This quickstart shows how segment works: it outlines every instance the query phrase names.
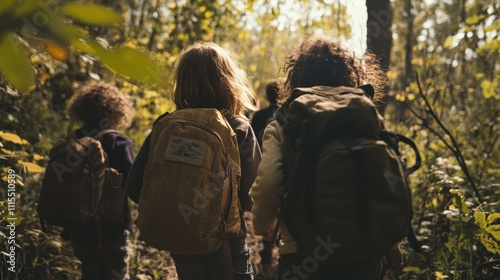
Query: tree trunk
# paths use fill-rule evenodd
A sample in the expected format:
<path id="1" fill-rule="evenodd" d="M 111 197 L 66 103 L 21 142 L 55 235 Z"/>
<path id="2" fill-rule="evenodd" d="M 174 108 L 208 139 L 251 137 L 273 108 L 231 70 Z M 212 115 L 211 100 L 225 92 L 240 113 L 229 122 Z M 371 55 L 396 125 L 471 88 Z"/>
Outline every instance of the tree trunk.
<path id="1" fill-rule="evenodd" d="M 413 10 L 412 4 L 411 0 L 405 0 L 405 12 L 407 23 L 407 31 L 405 49 L 405 80 L 403 86 L 403 91 L 407 87 L 409 83 L 414 77 L 411 60 L 412 61 L 413 34 L 414 24 L 414 18 L 412 10 Z"/>
<path id="2" fill-rule="evenodd" d="M 391 49 L 392 47 L 392 33 L 391 28 L 393 17 L 393 12 L 390 0 L 366 0 L 366 4 L 368 17 L 367 24 L 367 50 L 371 52 L 377 56 L 379 60 L 381 68 L 386 72 L 389 70 Z M 383 102 L 378 106 L 381 114 L 383 115 L 385 110 L 385 102 L 388 98 L 384 98 Z M 388 89 L 387 85 L 383 92 L 387 94 Z"/>

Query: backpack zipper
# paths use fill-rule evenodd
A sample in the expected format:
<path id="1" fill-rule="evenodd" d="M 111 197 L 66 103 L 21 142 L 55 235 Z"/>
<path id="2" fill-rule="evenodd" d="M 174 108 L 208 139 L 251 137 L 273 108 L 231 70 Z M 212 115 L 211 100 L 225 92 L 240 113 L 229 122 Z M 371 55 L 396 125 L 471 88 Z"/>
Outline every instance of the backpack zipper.
<path id="1" fill-rule="evenodd" d="M 180 126 L 189 125 L 194 126 L 201 129 L 206 131 L 218 138 L 219 141 L 223 149 L 225 160 L 225 167 L 224 180 L 229 176 L 229 193 L 223 215 L 222 220 L 223 225 L 221 229 L 224 233 L 226 224 L 228 220 L 230 212 L 230 208 L 232 201 L 233 191 L 232 172 L 232 168 L 230 164 L 229 159 L 228 152 L 221 137 L 219 133 L 213 129 L 207 126 L 198 123 L 192 122 L 174 122 L 169 125 L 182 125 Z"/>

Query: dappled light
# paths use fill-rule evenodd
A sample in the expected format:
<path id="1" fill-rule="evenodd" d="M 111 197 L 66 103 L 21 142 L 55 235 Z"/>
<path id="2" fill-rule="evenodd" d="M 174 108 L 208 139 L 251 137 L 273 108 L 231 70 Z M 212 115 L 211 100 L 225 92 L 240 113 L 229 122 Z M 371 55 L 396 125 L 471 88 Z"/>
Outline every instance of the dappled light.
<path id="1" fill-rule="evenodd" d="M 37 212 L 41 186 L 49 160 L 49 151 L 82 125 L 69 117 L 67 107 L 77 91 L 94 82 L 110 82 L 130 99 L 134 113 L 129 127 L 118 130 L 132 142 L 135 157 L 158 117 L 166 112 L 174 112 L 174 69 L 183 50 L 197 42 L 213 42 L 234 53 L 257 96 L 253 103 L 258 109 L 267 107 L 265 88 L 268 80 L 285 78 L 285 57 L 309 36 L 327 37 L 339 42 L 357 56 L 371 54 L 353 62 L 364 66 L 365 71 L 357 79 L 357 86 L 364 85 L 371 77 L 366 76 L 366 67 L 375 56 L 383 71 L 381 100 L 375 102 L 387 128 L 413 140 L 421 153 L 422 167 L 407 178 L 414 212 L 411 224 L 421 250 L 416 250 L 407 237 L 402 241 L 403 265 L 387 268 L 384 279 L 439 279 L 492 280 L 500 277 L 500 2 L 492 0 L 450 1 L 406 0 L 309 1 L 219 0 L 119 0 L 115 1 L 17 0 L 0 0 L 0 279 L 81 279 L 81 262 L 77 259 L 69 242 L 60 236 L 62 228 L 50 224 L 43 231 Z M 169 252 L 152 247 L 143 240 L 137 227 L 138 204 L 129 199 L 132 223 L 128 246 L 130 279 L 178 279 L 174 261 Z M 264 248 L 263 237 L 253 232 L 252 215 L 248 210 L 244 215 L 248 230 L 247 239 L 255 280 L 278 279 L 278 247 L 273 245 L 271 259 L 263 264 L 260 253 Z M 402 163 L 408 167 L 417 161 L 414 149 L 400 144 Z M 255 112 L 246 111 L 250 123 Z"/>

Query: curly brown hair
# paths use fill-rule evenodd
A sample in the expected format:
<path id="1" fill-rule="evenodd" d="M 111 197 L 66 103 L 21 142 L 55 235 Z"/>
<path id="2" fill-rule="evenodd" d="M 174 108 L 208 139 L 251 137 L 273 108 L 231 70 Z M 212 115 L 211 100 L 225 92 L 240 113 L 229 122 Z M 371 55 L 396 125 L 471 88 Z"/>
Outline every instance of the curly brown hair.
<path id="1" fill-rule="evenodd" d="M 71 118 L 81 122 L 86 126 L 98 126 L 102 129 L 107 128 L 115 128 L 128 126 L 132 120 L 133 110 L 129 97 L 121 92 L 120 90 L 110 83 L 100 82 L 96 82 L 78 89 L 69 102 L 68 113 Z"/>
<path id="2" fill-rule="evenodd" d="M 326 86 L 343 86 L 356 87 L 366 84 L 371 84 L 374 88 L 376 93 L 374 99 L 378 100 L 382 95 L 381 91 L 386 81 L 384 73 L 381 69 L 375 56 L 371 54 L 365 54 L 363 58 L 359 58 L 355 56 L 354 52 L 350 51 L 337 42 L 323 38 L 310 37 L 304 41 L 296 51 L 286 57 L 285 64 L 282 70 L 286 75 L 286 79 L 283 85 L 282 92 L 280 92 L 281 102 L 287 99 L 294 88 L 299 87 Z"/>

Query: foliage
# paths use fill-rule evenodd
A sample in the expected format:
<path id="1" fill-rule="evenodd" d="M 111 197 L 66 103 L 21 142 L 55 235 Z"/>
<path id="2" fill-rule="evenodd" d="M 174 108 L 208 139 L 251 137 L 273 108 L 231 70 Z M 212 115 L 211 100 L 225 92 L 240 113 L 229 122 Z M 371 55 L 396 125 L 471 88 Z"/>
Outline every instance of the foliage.
<path id="1" fill-rule="evenodd" d="M 497 201 L 500 196 L 500 188 L 496 188 L 492 203 L 480 203 L 476 200 L 466 195 L 465 182 L 459 175 L 461 167 L 453 164 L 451 160 L 443 158 L 439 158 L 435 165 L 431 166 L 426 181 L 421 184 L 416 192 L 415 206 L 419 206 L 417 224 L 418 234 L 424 250 L 423 254 L 408 254 L 408 266 L 403 269 L 404 280 L 416 276 L 423 279 L 428 279 L 435 277 L 445 279 L 495 279 L 499 276 L 498 265 L 498 252 L 500 239 L 499 214 L 500 206 Z"/>
<path id="2" fill-rule="evenodd" d="M 17 214 L 23 218 L 16 232 L 19 248 L 17 278 L 22 279 L 75 279 L 79 273 L 79 264 L 67 243 L 57 236 L 58 231 L 52 228 L 52 234 L 41 233 L 35 211 L 42 171 L 47 162 L 48 149 L 80 124 L 70 122 L 65 112 L 67 101 L 80 86 L 95 80 L 112 81 L 133 100 L 136 113 L 132 126 L 122 132 L 131 138 L 137 151 L 157 115 L 175 109 L 169 97 L 172 87 L 172 68 L 182 49 L 196 41 L 214 41 L 236 53 L 263 101 L 265 80 L 281 76 L 280 67 L 289 48 L 298 45 L 303 34 L 324 34 L 346 39 L 352 35 L 351 22 L 343 1 L 189 0 L 66 1 L 62 0 L 1 0 L 0 5 L 0 123 L 0 165 L 2 185 L 0 189 L 0 220 L 10 217 L 6 208 L 8 170 L 15 170 Z M 500 183 L 500 116 L 499 17 L 500 4 L 494 0 L 451 1 L 394 0 L 393 39 L 386 118 L 388 127 L 414 139 L 422 152 L 423 168 L 411 177 L 415 211 L 414 226 L 423 249 L 423 253 L 416 253 L 404 242 L 405 266 L 401 269 L 390 269 L 386 279 L 499 279 L 499 239 L 498 235 Z M 133 230 L 131 237 L 131 277 L 138 279 L 175 279 L 175 271 L 168 253 L 157 251 L 144 244 Z M 273 279 L 258 264 L 257 252 L 262 246 L 259 239 L 250 234 L 248 241 L 253 250 L 252 257 L 261 279 Z M 5 257 L 6 223 L 0 221 L 1 258 Z M 1 259 L 0 278 L 5 279 L 8 265 Z M 403 151 L 411 163 L 413 156 Z M 134 215 L 137 206 L 131 203 Z"/>
<path id="3" fill-rule="evenodd" d="M 58 4 L 54 1 L 22 0 L 5 0 L 0 7 L 0 15 L 3 19 L 0 25 L 0 50 L 2 57 L 0 68 L 3 72 L 6 79 L 21 91 L 27 91 L 34 82 L 35 74 L 30 65 L 28 46 L 34 45 L 37 40 L 43 42 L 56 59 L 64 60 L 68 57 L 69 48 L 73 48 L 79 51 L 84 52 L 96 57 L 113 71 L 136 80 L 154 83 L 160 83 L 165 70 L 158 71 L 157 63 L 149 57 L 136 49 L 124 46 L 110 49 L 105 41 L 99 41 L 89 36 L 85 29 L 81 28 L 77 24 L 96 26 L 111 26 L 119 24 L 122 20 L 121 16 L 108 7 L 87 3 L 78 2 Z"/>
<path id="4" fill-rule="evenodd" d="M 411 9 L 405 13 L 396 13 L 397 38 L 406 38 L 410 22 L 414 21 L 411 49 L 404 48 L 404 40 L 397 41 L 393 50 L 393 69 L 387 74 L 392 86 L 390 94 L 394 99 L 386 115 L 394 126 L 415 138 L 427 163 L 414 180 L 413 189 L 416 215 L 414 228 L 419 229 L 417 234 L 425 250 L 423 254 L 414 253 L 408 248 L 407 266 L 403 270 L 403 279 L 498 279 L 500 272 L 498 246 L 498 217 L 499 207 L 500 151 L 499 147 L 500 129 L 498 125 L 500 89 L 497 81 L 500 74 L 498 66 L 498 35 L 494 29 L 500 21 L 499 4 L 494 1 L 454 1 L 429 3 L 418 1 L 411 1 Z M 401 64 L 409 54 L 411 66 Z M 412 69 L 412 73 L 406 73 L 407 69 Z"/>

